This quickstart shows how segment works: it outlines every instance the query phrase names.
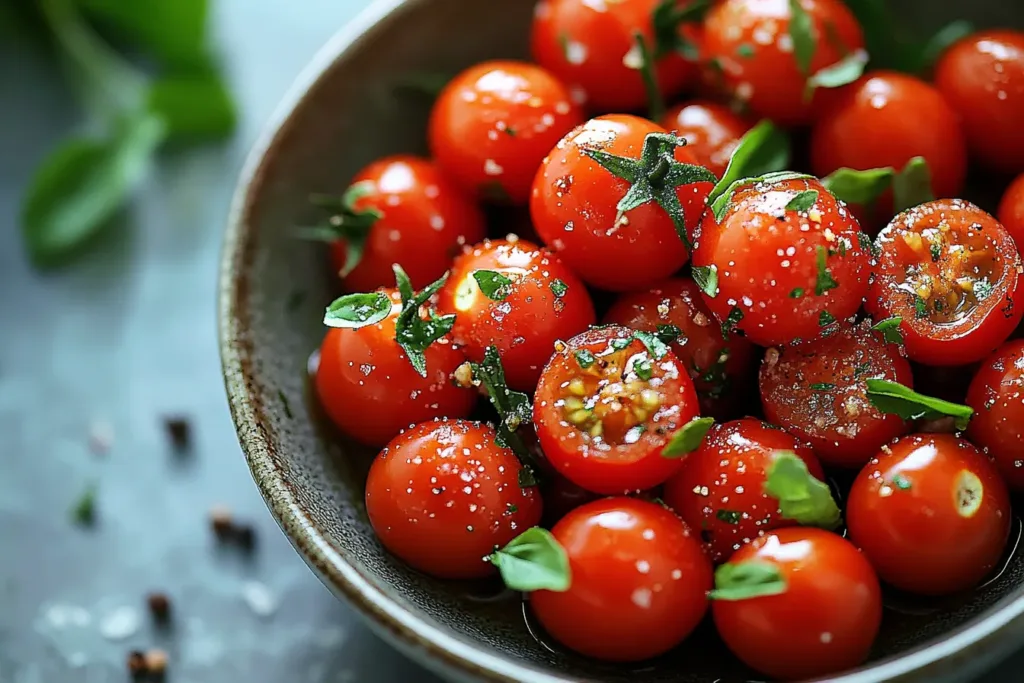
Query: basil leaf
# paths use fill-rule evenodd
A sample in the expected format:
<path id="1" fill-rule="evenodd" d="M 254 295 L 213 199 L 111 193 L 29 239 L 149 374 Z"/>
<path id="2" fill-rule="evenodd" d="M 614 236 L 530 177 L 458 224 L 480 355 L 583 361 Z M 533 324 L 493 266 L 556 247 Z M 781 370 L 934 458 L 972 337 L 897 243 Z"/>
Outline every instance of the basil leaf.
<path id="1" fill-rule="evenodd" d="M 564 297 L 568 290 L 568 285 L 560 279 L 555 279 L 550 283 L 549 287 L 554 295 L 558 298 Z"/>
<path id="2" fill-rule="evenodd" d="M 699 417 L 692 420 L 674 433 L 661 452 L 662 457 L 674 459 L 687 455 L 700 447 L 707 433 L 714 424 L 714 417 Z"/>
<path id="3" fill-rule="evenodd" d="M 709 594 L 709 599 L 724 601 L 736 601 L 781 594 L 787 591 L 787 583 L 779 568 L 772 564 L 753 560 L 748 562 L 722 564 L 715 572 L 715 587 Z"/>
<path id="4" fill-rule="evenodd" d="M 429 310 L 427 319 L 421 318 L 420 309 L 444 284 L 449 276 L 448 271 L 439 279 L 418 293 L 414 292 L 408 276 L 400 266 L 396 264 L 393 267 L 402 301 L 402 309 L 396 320 L 396 342 L 402 347 L 414 369 L 423 377 L 427 377 L 426 362 L 424 352 L 429 346 L 449 332 L 455 323 L 455 315 L 439 317 L 433 310 Z"/>
<path id="5" fill-rule="evenodd" d="M 148 52 L 173 69 L 191 69 L 206 63 L 209 58 L 206 46 L 209 9 L 207 0 L 148 0 L 141 2 L 118 0 L 74 0 L 94 20 Z"/>
<path id="6" fill-rule="evenodd" d="M 935 33 L 920 50 L 920 62 L 915 70 L 918 73 L 924 73 L 931 69 L 943 54 L 956 43 L 974 33 L 975 29 L 973 24 L 964 20 L 957 20 L 948 24 Z"/>
<path id="7" fill-rule="evenodd" d="M 678 326 L 670 324 L 658 324 L 656 327 L 656 335 L 659 340 L 665 344 L 671 344 L 677 342 L 683 334 L 682 330 Z"/>
<path id="8" fill-rule="evenodd" d="M 743 311 L 735 305 L 730 311 L 726 319 L 722 324 L 722 333 L 723 339 L 727 341 L 729 340 L 729 336 L 737 327 L 744 317 Z"/>
<path id="9" fill-rule="evenodd" d="M 742 514 L 738 511 L 723 509 L 719 509 L 716 513 L 716 517 L 718 520 L 731 525 L 737 525 L 742 518 Z"/>
<path id="10" fill-rule="evenodd" d="M 236 126 L 237 116 L 233 100 L 220 76 L 214 70 L 202 70 L 191 73 L 172 75 L 156 80 L 150 87 L 147 95 L 149 109 L 162 117 L 167 124 L 169 137 L 172 141 L 185 141 L 218 140 L 229 136 Z"/>
<path id="11" fill-rule="evenodd" d="M 895 414 L 906 420 L 926 419 L 931 420 L 949 416 L 955 418 L 956 428 L 961 431 L 966 429 L 974 412 L 971 407 L 953 403 L 918 393 L 900 383 L 877 379 L 867 379 L 867 396 L 874 406 L 884 413 Z"/>
<path id="12" fill-rule="evenodd" d="M 800 212 L 808 211 L 812 208 L 819 198 L 819 194 L 817 190 L 806 190 L 798 194 L 785 206 L 785 210 L 789 211 Z"/>
<path id="13" fill-rule="evenodd" d="M 805 462 L 791 451 L 778 451 L 767 472 L 764 490 L 768 495 L 778 499 L 781 515 L 802 525 L 819 527 L 827 529 L 835 529 L 841 521 L 841 513 L 828 485 L 812 476 L 809 471 Z"/>
<path id="14" fill-rule="evenodd" d="M 686 59 L 695 60 L 699 58 L 699 49 L 684 37 L 681 27 L 685 24 L 702 22 L 705 15 L 712 5 L 712 0 L 692 0 L 686 3 L 680 3 L 676 0 L 659 0 L 651 14 L 651 22 L 654 33 L 654 59 L 658 60 L 675 51 Z"/>
<path id="15" fill-rule="evenodd" d="M 500 446 L 510 448 L 525 466 L 536 459 L 524 440 L 516 431 L 524 424 L 532 424 L 533 407 L 529 395 L 508 388 L 503 367 L 497 348 L 490 345 L 485 351 L 483 362 L 471 364 L 474 376 L 486 390 L 490 401 L 500 419 L 496 427 L 497 436 L 496 443 Z"/>
<path id="16" fill-rule="evenodd" d="M 790 17 L 789 32 L 793 45 L 793 52 L 799 69 L 806 77 L 810 72 L 811 66 L 817 47 L 814 24 L 810 16 L 802 6 L 800 0 L 789 0 Z"/>
<path id="17" fill-rule="evenodd" d="M 836 319 L 831 313 L 824 309 L 819 316 L 819 327 L 826 327 L 835 323 Z"/>
<path id="18" fill-rule="evenodd" d="M 860 205 L 872 205 L 886 190 L 891 188 L 895 172 L 890 166 L 862 171 L 848 168 L 840 168 L 822 180 L 825 187 L 837 198 L 849 204 Z"/>
<path id="19" fill-rule="evenodd" d="M 900 327 L 903 321 L 901 316 L 893 316 L 877 323 L 871 329 L 882 333 L 884 341 L 891 344 L 904 344 L 904 339 Z"/>
<path id="20" fill-rule="evenodd" d="M 734 192 L 738 187 L 737 183 L 748 184 L 754 182 L 756 177 L 784 170 L 789 163 L 790 155 L 790 141 L 784 131 L 776 127 L 771 121 L 763 120 L 744 135 L 733 152 L 725 172 L 709 194 L 708 203 L 713 209 L 717 220 L 721 220 Z M 801 174 L 790 174 L 794 177 L 811 177 Z"/>
<path id="21" fill-rule="evenodd" d="M 641 342 L 646 348 L 649 354 L 656 360 L 660 360 L 671 351 L 669 347 L 655 334 L 646 331 L 638 330 L 633 332 L 633 338 Z"/>
<path id="22" fill-rule="evenodd" d="M 382 292 L 349 294 L 338 298 L 327 307 L 323 322 L 327 327 L 355 329 L 375 324 L 387 318 L 392 310 L 392 302 L 389 296 Z"/>
<path id="23" fill-rule="evenodd" d="M 838 88 L 854 82 L 862 76 L 869 59 L 866 50 L 856 50 L 831 66 L 823 68 L 811 76 L 808 80 L 804 96 L 810 98 L 816 88 Z"/>
<path id="24" fill-rule="evenodd" d="M 513 590 L 526 592 L 540 590 L 563 592 L 569 590 L 571 583 L 571 574 L 567 553 L 550 532 L 539 527 L 532 527 L 518 536 L 503 548 L 489 556 L 489 560 L 497 567 L 506 586 Z"/>
<path id="25" fill-rule="evenodd" d="M 894 212 L 898 214 L 910 208 L 935 200 L 932 186 L 930 169 L 924 157 L 913 157 L 903 169 L 893 177 Z"/>
<path id="26" fill-rule="evenodd" d="M 494 301 L 501 301 L 505 299 L 510 292 L 510 286 L 514 283 L 511 279 L 500 273 L 495 271 L 485 270 L 478 270 L 473 272 L 473 277 L 476 282 L 485 296 Z"/>
<path id="27" fill-rule="evenodd" d="M 696 266 L 692 268 L 692 276 L 695 282 L 703 293 L 710 297 L 714 298 L 718 292 L 718 278 L 717 267 L 713 266 Z"/>
<path id="28" fill-rule="evenodd" d="M 317 226 L 303 229 L 298 235 L 303 238 L 328 242 L 344 241 L 346 250 L 345 254 L 346 260 L 339 273 L 342 278 L 347 277 L 360 262 L 365 249 L 365 244 L 374 225 L 384 214 L 372 205 L 357 209 L 356 204 L 359 200 L 376 192 L 376 185 L 371 181 L 361 181 L 351 184 L 340 197 L 314 194 L 310 196 L 310 203 L 326 212 L 327 217 Z"/>
<path id="29" fill-rule="evenodd" d="M 581 369 L 589 369 L 596 362 L 596 358 L 593 353 L 586 349 L 582 349 L 574 352 L 574 356 Z"/>
<path id="30" fill-rule="evenodd" d="M 656 71 L 655 58 L 652 50 L 642 32 L 634 31 L 634 50 L 637 56 L 637 65 L 626 64 L 631 68 L 638 68 L 647 95 L 648 113 L 648 118 L 653 121 L 661 121 L 666 112 L 663 96 Z"/>
<path id="31" fill-rule="evenodd" d="M 815 295 L 821 296 L 838 287 L 839 283 L 835 280 L 827 266 L 828 253 L 825 247 L 818 245 L 816 249 L 816 255 L 817 273 L 815 287 Z"/>

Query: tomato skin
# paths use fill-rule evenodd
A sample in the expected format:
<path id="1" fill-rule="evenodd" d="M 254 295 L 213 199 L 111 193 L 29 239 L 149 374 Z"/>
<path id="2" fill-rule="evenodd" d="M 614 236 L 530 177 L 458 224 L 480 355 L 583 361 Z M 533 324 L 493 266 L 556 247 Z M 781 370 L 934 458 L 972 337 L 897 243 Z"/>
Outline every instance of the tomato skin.
<path id="1" fill-rule="evenodd" d="M 595 322 L 594 308 L 585 286 L 556 256 L 524 240 L 488 240 L 471 248 L 455 260 L 449 279 L 440 292 L 437 306 L 439 311 L 457 316 L 451 335 L 472 361 L 481 362 L 488 346 L 495 346 L 499 352 L 509 386 L 514 390 L 533 391 L 557 340 L 568 338 L 586 329 Z M 473 275 L 476 270 L 491 270 L 516 278 L 505 298 L 494 302 L 482 293 Z M 552 288 L 557 280 L 566 286 L 562 296 L 557 296 Z"/>
<path id="2" fill-rule="evenodd" d="M 388 293 L 394 303 L 391 315 L 379 323 L 358 329 L 333 328 L 328 331 L 321 346 L 315 385 L 318 397 L 327 415 L 338 428 L 361 443 L 378 448 L 389 442 L 403 428 L 441 416 L 456 418 L 468 415 L 477 401 L 477 392 L 455 386 L 449 377 L 466 359 L 465 353 L 447 338 L 440 339 L 425 350 L 427 377 L 419 376 L 395 340 L 395 321 L 402 307 L 397 290 L 381 290 Z"/>
<path id="3" fill-rule="evenodd" d="M 1024 315 L 1024 307 L 1019 303 L 1022 293 L 1021 259 L 1008 233 L 993 217 L 971 203 L 961 200 L 938 200 L 918 206 L 899 215 L 879 235 L 875 242 L 879 255 L 866 304 L 876 320 L 899 315 L 907 354 L 913 360 L 933 366 L 964 365 L 983 359 L 1008 338 Z M 991 285 L 991 292 L 978 302 L 973 290 L 965 290 L 957 281 L 964 278 L 975 284 L 983 280 Z M 956 299 L 956 318 L 945 320 L 952 307 L 947 297 Z M 963 261 L 964 248 L 980 257 Z M 926 300 L 918 291 L 931 292 Z M 939 260 L 930 252 L 934 246 Z"/>
<path id="4" fill-rule="evenodd" d="M 557 78 L 538 66 L 514 61 L 489 61 L 470 67 L 454 78 L 443 90 L 436 101 L 428 125 L 429 147 L 438 164 L 467 190 L 479 197 L 522 204 L 528 200 L 533 177 L 540 162 L 560 138 L 583 120 L 578 107 L 572 103 L 569 92 Z"/>
<path id="5" fill-rule="evenodd" d="M 1009 487 L 1015 491 L 1024 491 L 1024 340 L 1015 340 L 1004 345 L 985 361 L 974 378 L 968 391 L 966 404 L 974 409 L 975 413 L 968 428 L 968 438 L 992 458 Z"/>
<path id="6" fill-rule="evenodd" d="M 723 338 L 720 327 L 701 297 L 699 288 L 692 280 L 679 278 L 664 281 L 645 291 L 630 293 L 620 296 L 605 315 L 603 323 L 616 324 L 632 329 L 656 332 L 659 325 L 673 325 L 683 331 L 678 340 L 671 345 L 673 352 L 689 373 L 699 397 L 702 415 L 725 416 L 733 412 L 740 397 L 734 387 L 742 387 L 754 362 L 754 348 L 748 341 L 737 335 L 731 335 L 728 341 Z"/>
<path id="7" fill-rule="evenodd" d="M 997 212 L 998 219 L 1013 239 L 1019 252 L 1024 251 L 1024 173 L 1013 181 L 1004 193 Z"/>
<path id="8" fill-rule="evenodd" d="M 665 484 L 663 496 L 667 505 L 676 511 L 691 528 L 701 530 L 700 534 L 710 558 L 716 563 L 725 562 L 740 547 L 774 529 L 797 524 L 781 516 L 777 499 L 763 492 L 768 472 L 779 451 L 791 451 L 803 460 L 814 477 L 824 481 L 824 474 L 818 461 L 811 450 L 791 435 L 753 417 L 714 425 L 699 448 L 685 458 L 681 470 Z"/>
<path id="9" fill-rule="evenodd" d="M 705 20 L 704 43 L 704 59 L 715 60 L 722 66 L 718 71 L 719 85 L 737 101 L 744 104 L 760 117 L 768 118 L 783 126 L 803 126 L 813 121 L 825 93 L 819 88 L 809 102 L 803 97 L 808 77 L 801 73 L 793 49 L 789 31 L 791 11 L 788 3 L 774 0 L 721 0 L 710 9 Z M 863 34 L 854 16 L 840 0 L 799 0 L 813 23 L 819 37 L 810 70 L 813 74 L 840 61 L 844 56 L 842 49 L 826 38 L 828 26 L 846 50 L 853 51 L 864 49 Z M 741 55 L 746 48 L 753 48 L 749 58 Z"/>
<path id="10" fill-rule="evenodd" d="M 707 168 L 720 178 L 724 174 L 732 155 L 744 134 L 751 128 L 751 124 L 727 107 L 710 101 L 695 100 L 678 105 L 669 110 L 660 123 L 664 128 L 688 141 L 687 149 L 693 154 L 699 164 Z"/>
<path id="11" fill-rule="evenodd" d="M 862 468 L 884 444 L 905 433 L 909 427 L 899 416 L 880 412 L 867 397 L 867 379 L 885 379 L 913 387 L 913 377 L 910 365 L 901 355 L 898 347 L 885 343 L 880 333 L 871 332 L 872 321 L 863 321 L 856 325 L 843 325 L 834 333 L 816 340 L 790 345 L 769 351 L 760 369 L 759 384 L 766 420 L 785 428 L 799 438 L 811 444 L 816 455 L 827 465 L 850 468 Z"/>
<path id="12" fill-rule="evenodd" d="M 677 234 L 671 217 L 653 201 L 627 212 L 623 220 L 618 220 L 617 204 L 630 188 L 627 182 L 614 176 L 585 154 L 585 150 L 599 150 L 638 160 L 647 134 L 667 132 L 650 121 L 629 115 L 609 115 L 590 120 L 567 135 L 541 164 L 534 183 L 531 202 L 531 215 L 538 234 L 581 278 L 594 287 L 610 291 L 629 291 L 646 287 L 676 272 L 688 259 L 686 246 Z M 698 224 L 712 185 L 702 182 L 679 187 L 677 193 L 684 210 L 687 228 L 692 231 Z M 675 158 L 682 163 L 696 164 L 696 159 L 684 146 L 676 149 Z"/>
<path id="13" fill-rule="evenodd" d="M 754 561 L 775 565 L 788 583 L 785 593 L 731 602 L 719 600 L 713 601 L 712 613 L 720 635 L 735 655 L 749 666 L 772 678 L 788 680 L 817 678 L 855 667 L 866 659 L 881 622 L 882 614 L 881 592 L 878 579 L 870 564 L 852 544 L 835 534 L 810 527 L 789 527 L 772 532 L 737 551 L 730 563 Z"/>
<path id="14" fill-rule="evenodd" d="M 944 595 L 969 589 L 981 581 L 998 562 L 1008 539 L 1011 517 L 1008 492 L 994 465 L 969 442 L 949 434 L 921 434 L 904 437 L 885 447 L 858 475 L 848 496 L 846 517 L 849 537 L 867 556 L 883 581 L 900 589 L 925 595 Z M 981 499 L 973 512 L 966 513 L 957 498 L 963 485 L 969 485 Z"/>
<path id="15" fill-rule="evenodd" d="M 848 318 L 859 309 L 868 285 L 870 255 L 861 243 L 866 243 L 854 217 L 816 179 L 792 179 L 745 186 L 737 190 L 720 224 L 711 210 L 705 214 L 693 258 L 694 267 L 715 267 L 718 278 L 718 293 L 714 296 L 703 295 L 708 306 L 720 321 L 725 321 L 735 307 L 744 315 L 737 328 L 756 344 L 770 346 L 818 336 L 822 329 L 822 315 L 825 311 L 837 320 Z M 818 296 L 815 289 L 821 278 L 817 262 L 819 250 L 826 254 L 827 269 L 838 285 Z M 809 211 L 796 212 L 784 208 L 800 193 L 814 190 L 819 195 Z"/>
<path id="16" fill-rule="evenodd" d="M 484 561 L 485 557 L 540 521 L 542 510 L 541 496 L 536 488 L 520 489 L 517 478 L 521 466 L 511 450 L 495 445 L 495 430 L 488 425 L 461 420 L 435 419 L 415 426 L 395 437 L 373 461 L 367 479 L 365 499 L 369 520 L 383 546 L 413 568 L 438 578 L 459 579 L 483 577 L 494 573 L 493 565 Z"/>
<path id="17" fill-rule="evenodd" d="M 651 15 L 660 0 L 619 0 L 596 2 L 589 0 L 541 0 L 537 4 L 530 37 L 531 53 L 536 62 L 556 75 L 569 86 L 576 102 L 594 111 L 629 111 L 641 109 L 646 103 L 646 93 L 640 71 L 625 65 L 626 56 L 635 54 L 635 32 L 640 31 L 650 46 L 654 42 Z M 697 66 L 673 52 L 658 60 L 655 69 L 662 94 L 671 96 L 686 87 L 696 74 Z"/>
<path id="18" fill-rule="evenodd" d="M 454 253 L 464 244 L 479 241 L 485 234 L 485 218 L 476 204 L 431 161 L 410 155 L 396 155 L 377 160 L 363 168 L 352 182 L 366 184 L 370 192 L 353 203 L 357 211 L 376 210 L 382 214 L 370 230 L 360 262 L 341 280 L 346 291 L 366 292 L 394 284 L 393 263 L 402 264 L 415 289 L 421 289 L 443 275 Z M 341 272 L 346 264 L 348 250 L 344 240 L 331 244 L 331 261 L 335 271 Z"/>
<path id="19" fill-rule="evenodd" d="M 568 554 L 573 582 L 567 592 L 536 591 L 530 595 L 530 608 L 550 635 L 567 647 L 586 656 L 607 661 L 628 662 L 645 660 L 664 653 L 683 641 L 700 622 L 707 610 L 707 592 L 712 586 L 712 569 L 699 544 L 687 526 L 670 511 L 657 504 L 621 496 L 593 502 L 571 511 L 551 531 Z"/>
<path id="20" fill-rule="evenodd" d="M 548 461 L 556 471 L 582 488 L 597 493 L 613 495 L 653 488 L 666 480 L 680 468 L 681 460 L 662 457 L 661 452 L 673 434 L 698 415 L 698 398 L 686 370 L 670 350 L 661 360 L 654 360 L 640 342 L 632 339 L 632 331 L 619 327 L 593 328 L 573 338 L 554 354 L 542 374 L 534 400 L 534 421 L 539 440 Z M 590 421 L 578 426 L 570 420 L 575 408 L 568 403 L 574 400 L 582 401 L 597 418 L 603 429 L 597 436 L 590 436 Z M 577 350 L 593 353 L 596 362 L 587 369 L 581 367 L 576 356 Z M 636 365 L 645 361 L 651 362 L 651 380 L 640 380 L 635 371 Z M 649 405 L 641 399 L 644 390 L 653 392 L 654 401 Z M 630 340 L 626 347 L 617 351 L 611 344 L 620 340 Z M 578 379 L 586 386 L 574 394 L 572 381 Z M 635 418 L 633 410 L 642 410 L 642 418 Z"/>
<path id="21" fill-rule="evenodd" d="M 946 100 L 960 116 L 972 155 L 991 169 L 1009 173 L 1024 170 L 1024 141 L 1019 133 L 1019 123 L 1024 117 L 1024 33 L 1012 30 L 993 30 L 977 33 L 958 42 L 946 51 L 936 65 L 935 84 Z"/>

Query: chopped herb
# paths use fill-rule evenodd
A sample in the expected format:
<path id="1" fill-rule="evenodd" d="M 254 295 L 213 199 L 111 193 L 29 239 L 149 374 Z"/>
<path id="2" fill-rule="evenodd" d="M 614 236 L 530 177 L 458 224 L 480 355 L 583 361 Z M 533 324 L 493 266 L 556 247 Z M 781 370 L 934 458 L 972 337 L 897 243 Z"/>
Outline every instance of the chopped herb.
<path id="1" fill-rule="evenodd" d="M 729 336 L 737 327 L 744 317 L 742 310 L 735 306 L 730 311 L 726 319 L 722 324 L 722 334 L 724 339 L 728 341 L 729 340 Z"/>
<path id="2" fill-rule="evenodd" d="M 819 194 L 817 190 L 806 190 L 798 194 L 786 205 L 785 210 L 789 211 L 802 212 L 810 210 L 818 200 Z"/>
<path id="3" fill-rule="evenodd" d="M 937 262 L 940 260 L 942 253 L 942 246 L 937 242 L 932 242 L 930 246 L 930 252 L 931 258 L 933 262 Z"/>
<path id="4" fill-rule="evenodd" d="M 875 244 L 868 235 L 862 232 L 858 232 L 857 235 L 858 243 L 862 251 L 869 253 L 872 257 L 877 258 L 881 255 L 881 248 Z"/>
<path id="5" fill-rule="evenodd" d="M 518 512 L 518 506 L 512 503 L 507 503 L 507 512 L 511 514 L 514 514 Z"/>
<path id="6" fill-rule="evenodd" d="M 345 295 L 333 301 L 326 309 L 323 322 L 328 327 L 355 329 L 375 324 L 380 322 L 389 316 L 392 310 L 392 302 L 389 296 L 381 291 L 371 293 L 357 293 Z"/>
<path id="7" fill-rule="evenodd" d="M 567 33 L 563 31 L 557 35 L 557 40 L 562 52 L 563 58 L 567 61 L 569 60 L 570 46 L 571 39 Z"/>
<path id="8" fill-rule="evenodd" d="M 973 291 L 975 297 L 978 301 L 982 301 L 988 298 L 994 292 L 994 286 L 986 279 L 975 281 Z"/>
<path id="9" fill-rule="evenodd" d="M 912 486 L 910 481 L 902 474 L 897 474 L 892 478 L 892 482 L 899 490 L 909 490 Z"/>
<path id="10" fill-rule="evenodd" d="M 830 313 L 826 310 L 823 310 L 819 316 L 819 327 L 826 327 L 836 322 L 836 318 Z"/>
<path id="11" fill-rule="evenodd" d="M 550 283 L 550 288 L 553 294 L 558 298 L 562 298 L 567 293 L 568 287 L 565 282 L 560 279 L 556 279 Z"/>
<path id="12" fill-rule="evenodd" d="M 891 344 L 904 344 L 904 339 L 900 327 L 903 321 L 901 316 L 893 316 L 877 323 L 871 329 L 874 331 L 882 332 L 884 341 Z"/>
<path id="13" fill-rule="evenodd" d="M 798 299 L 804 296 L 805 292 L 804 288 L 797 287 L 790 292 L 789 297 L 794 299 Z"/>
<path id="14" fill-rule="evenodd" d="M 288 419 L 293 419 L 294 415 L 289 401 L 287 397 L 282 390 L 278 390 L 278 397 L 282 405 L 283 410 L 285 415 Z"/>
<path id="15" fill-rule="evenodd" d="M 671 344 L 676 342 L 683 336 L 683 332 L 678 326 L 670 324 L 658 324 L 656 328 L 656 337 L 665 344 Z"/>
<path id="16" fill-rule="evenodd" d="M 393 267 L 402 302 L 402 309 L 396 320 L 395 331 L 395 340 L 403 350 L 415 370 L 423 377 L 427 377 L 426 362 L 424 352 L 428 347 L 451 330 L 455 321 L 455 315 L 439 317 L 432 309 L 428 310 L 427 319 L 421 318 L 420 309 L 445 283 L 449 276 L 448 272 L 418 293 L 414 292 L 411 282 L 402 268 L 396 263 Z"/>
<path id="17" fill-rule="evenodd" d="M 74 523 L 84 526 L 89 526 L 93 524 L 95 520 L 96 496 L 96 485 L 90 484 L 81 493 L 71 509 L 71 518 Z"/>
<path id="18" fill-rule="evenodd" d="M 581 369 L 589 369 L 597 360 L 591 351 L 584 349 L 574 351 L 574 356 L 578 364 Z"/>
<path id="19" fill-rule="evenodd" d="M 533 468 L 527 465 L 522 465 L 518 473 L 517 480 L 519 487 L 524 489 L 534 487 L 538 485 L 538 482 L 534 472 Z"/>
<path id="20" fill-rule="evenodd" d="M 723 509 L 719 509 L 716 513 L 716 518 L 721 521 L 731 525 L 738 525 L 742 517 L 741 513 L 736 511 Z"/>
<path id="21" fill-rule="evenodd" d="M 855 366 L 854 373 L 854 378 L 859 378 L 868 373 L 872 371 L 872 367 L 870 362 L 864 362 Z"/>
<path id="22" fill-rule="evenodd" d="M 951 417 L 955 418 L 955 425 L 958 430 L 965 430 L 974 412 L 971 407 L 953 403 L 918 393 L 899 383 L 878 379 L 867 379 L 867 396 L 874 406 L 884 413 L 895 414 L 907 420 L 925 419 L 930 420 Z"/>
<path id="23" fill-rule="evenodd" d="M 833 391 L 836 387 L 836 385 L 831 383 L 812 383 L 809 388 L 814 391 L 823 392 Z"/>
<path id="24" fill-rule="evenodd" d="M 666 344 L 655 334 L 646 331 L 638 330 L 633 332 L 633 337 L 644 345 L 651 356 L 656 360 L 660 360 L 671 351 Z"/>
<path id="25" fill-rule="evenodd" d="M 721 398 L 728 390 L 731 385 L 730 379 L 726 369 L 726 365 L 729 358 L 728 348 L 722 350 L 715 362 L 703 371 L 694 361 L 694 369 L 700 382 L 708 385 L 708 389 L 698 388 L 698 395 L 713 399 Z"/>
<path id="26" fill-rule="evenodd" d="M 915 317 L 918 319 L 922 319 L 927 318 L 929 314 L 928 310 L 927 303 L 923 298 L 915 294 L 914 297 Z"/>
<path id="27" fill-rule="evenodd" d="M 498 272 L 489 270 L 478 270 L 473 272 L 473 277 L 484 294 L 486 296 L 493 301 L 503 301 L 510 293 L 513 280 Z"/>
<path id="28" fill-rule="evenodd" d="M 645 360 L 638 363 L 634 364 L 633 369 L 639 379 L 646 381 L 651 379 L 653 368 L 651 363 L 649 360 Z"/>
<path id="29" fill-rule="evenodd" d="M 736 54 L 740 57 L 744 59 L 749 59 L 753 57 L 755 53 L 754 48 L 751 44 L 747 43 L 743 43 L 736 48 Z"/>
<path id="30" fill-rule="evenodd" d="M 802 6 L 800 0 L 789 0 L 790 15 L 789 32 L 793 45 L 793 51 L 799 70 L 806 76 L 810 74 L 811 64 L 817 48 L 817 41 L 813 21 L 808 13 Z"/>
<path id="31" fill-rule="evenodd" d="M 695 282 L 703 293 L 710 297 L 714 298 L 718 292 L 718 277 L 717 266 L 694 266 L 692 269 L 692 276 Z"/>
<path id="32" fill-rule="evenodd" d="M 490 555 L 488 559 L 499 571 L 505 585 L 513 590 L 524 591 L 546 590 L 560 592 L 568 590 L 571 584 L 571 572 L 568 558 L 564 549 L 550 532 L 539 527 L 531 527 L 515 538 L 503 548 Z"/>
<path id="33" fill-rule="evenodd" d="M 692 420 L 674 433 L 669 441 L 661 452 L 662 457 L 674 459 L 687 455 L 699 448 L 707 433 L 714 424 L 714 419 L 710 417 L 699 417 Z"/>
<path id="34" fill-rule="evenodd" d="M 820 296 L 836 288 L 840 285 L 833 277 L 827 265 L 828 252 L 823 246 L 818 245 L 816 249 L 817 277 L 815 285 L 815 295 Z"/>
<path id="35" fill-rule="evenodd" d="M 509 126 L 504 127 L 501 131 L 510 137 L 515 137 L 516 133 L 515 129 Z"/>
<path id="36" fill-rule="evenodd" d="M 715 586 L 708 596 L 711 600 L 726 601 L 737 601 L 785 593 L 787 589 L 787 582 L 778 567 L 767 562 L 753 560 L 739 563 L 725 563 L 715 570 Z"/>

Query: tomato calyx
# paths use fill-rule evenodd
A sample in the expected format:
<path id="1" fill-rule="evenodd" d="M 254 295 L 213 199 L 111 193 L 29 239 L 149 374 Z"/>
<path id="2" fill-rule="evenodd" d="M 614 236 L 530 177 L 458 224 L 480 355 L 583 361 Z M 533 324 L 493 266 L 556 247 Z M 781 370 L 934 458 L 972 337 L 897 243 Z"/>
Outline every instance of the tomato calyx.
<path id="1" fill-rule="evenodd" d="M 566 592 L 571 587 L 571 571 L 566 551 L 550 532 L 540 527 L 531 527 L 508 543 L 504 548 L 497 550 L 486 558 L 498 569 L 504 583 L 509 589 L 525 592 L 544 590 L 559 592 Z"/>
<path id="2" fill-rule="evenodd" d="M 779 451 L 766 474 L 764 489 L 767 494 L 777 499 L 779 503 L 779 510 L 784 517 L 805 526 L 813 526 L 831 530 L 837 528 L 841 521 L 841 512 L 828 485 L 812 476 L 804 460 L 791 451 Z"/>
<path id="3" fill-rule="evenodd" d="M 332 243 L 344 240 L 346 248 L 346 260 L 340 272 L 341 277 L 347 276 L 361 260 L 367 238 L 374 224 L 383 217 L 383 213 L 374 207 L 356 209 L 356 203 L 361 199 L 375 192 L 374 182 L 364 181 L 352 184 L 341 196 L 314 194 L 309 199 L 310 203 L 328 213 L 328 217 L 315 226 L 301 229 L 299 235 L 306 239 Z"/>
<path id="4" fill-rule="evenodd" d="M 770 563 L 751 560 L 743 562 L 722 564 L 715 572 L 715 587 L 709 594 L 710 599 L 720 601 L 737 601 L 782 594 L 787 591 L 788 585 L 779 568 Z"/>
<path id="5" fill-rule="evenodd" d="M 906 420 L 937 420 L 952 416 L 957 430 L 962 431 L 966 429 L 970 420 L 974 414 L 973 408 L 921 394 L 899 383 L 880 379 L 867 379 L 867 397 L 876 408 L 884 413 L 895 414 Z"/>

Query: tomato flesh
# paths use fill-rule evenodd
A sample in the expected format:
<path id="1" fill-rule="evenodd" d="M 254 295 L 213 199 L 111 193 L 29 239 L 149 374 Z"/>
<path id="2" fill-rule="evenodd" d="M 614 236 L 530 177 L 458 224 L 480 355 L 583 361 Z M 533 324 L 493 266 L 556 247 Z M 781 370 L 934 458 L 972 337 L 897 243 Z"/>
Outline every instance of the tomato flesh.
<path id="1" fill-rule="evenodd" d="M 972 442 L 992 458 L 1007 484 L 1015 491 L 1024 491 L 1024 341 L 1016 340 L 1007 343 L 985 360 L 972 382 L 968 391 L 966 402 L 975 412 L 968 429 L 968 435 Z"/>

